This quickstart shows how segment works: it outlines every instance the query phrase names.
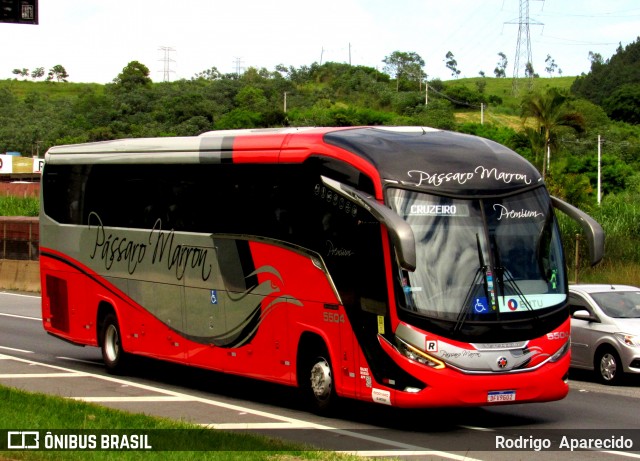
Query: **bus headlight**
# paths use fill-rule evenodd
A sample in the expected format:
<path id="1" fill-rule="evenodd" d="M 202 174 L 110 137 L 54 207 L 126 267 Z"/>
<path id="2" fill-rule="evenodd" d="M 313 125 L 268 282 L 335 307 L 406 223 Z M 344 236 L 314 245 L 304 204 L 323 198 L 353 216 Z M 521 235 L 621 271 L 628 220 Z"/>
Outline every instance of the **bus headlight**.
<path id="1" fill-rule="evenodd" d="M 431 368 L 438 369 L 445 369 L 445 363 L 429 355 L 417 348 L 405 342 L 398 338 L 397 338 L 397 347 L 398 351 L 402 353 L 406 357 L 413 361 L 420 363 Z"/>
<path id="2" fill-rule="evenodd" d="M 550 357 L 549 361 L 552 362 L 556 362 L 560 360 L 569 350 L 570 346 L 570 341 L 566 341 L 564 345 L 554 354 Z"/>

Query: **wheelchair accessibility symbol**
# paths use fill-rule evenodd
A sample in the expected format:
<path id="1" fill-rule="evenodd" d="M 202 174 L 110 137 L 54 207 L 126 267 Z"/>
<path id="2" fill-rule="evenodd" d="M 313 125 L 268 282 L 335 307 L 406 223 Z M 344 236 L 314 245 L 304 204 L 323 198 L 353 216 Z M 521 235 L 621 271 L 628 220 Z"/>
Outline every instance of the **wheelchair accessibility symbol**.
<path id="1" fill-rule="evenodd" d="M 488 306 L 485 299 L 483 298 L 476 298 L 475 300 L 474 309 L 475 313 L 481 314 L 482 313 L 488 312 Z"/>

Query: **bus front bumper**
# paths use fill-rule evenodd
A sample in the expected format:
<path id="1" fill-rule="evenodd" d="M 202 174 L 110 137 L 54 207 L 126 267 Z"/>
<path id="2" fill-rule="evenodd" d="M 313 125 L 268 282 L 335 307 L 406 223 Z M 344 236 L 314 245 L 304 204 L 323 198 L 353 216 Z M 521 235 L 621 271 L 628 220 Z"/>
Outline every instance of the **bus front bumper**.
<path id="1" fill-rule="evenodd" d="M 387 343 L 382 346 L 394 359 L 403 370 L 426 385 L 423 389 L 390 390 L 390 405 L 409 408 L 432 407 L 484 406 L 552 401 L 562 399 L 569 393 L 568 376 L 570 353 L 565 354 L 555 362 L 548 361 L 540 367 L 530 371 L 524 370 L 502 373 L 465 373 L 453 368 L 434 369 L 408 359 Z"/>

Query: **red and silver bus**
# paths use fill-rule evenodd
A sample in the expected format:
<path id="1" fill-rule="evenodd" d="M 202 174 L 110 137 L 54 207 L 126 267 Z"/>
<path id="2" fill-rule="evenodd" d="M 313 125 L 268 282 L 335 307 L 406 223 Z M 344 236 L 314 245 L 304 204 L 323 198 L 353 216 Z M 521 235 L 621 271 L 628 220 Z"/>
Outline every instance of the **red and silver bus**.
<path id="1" fill-rule="evenodd" d="M 472 406 L 549 401 L 563 398 L 568 393 L 569 341 L 568 282 L 554 207 L 562 210 L 580 222 L 586 232 L 593 264 L 603 257 L 603 229 L 581 210 L 550 196 L 539 173 L 529 162 L 508 148 L 483 138 L 424 128 L 357 127 L 353 128 L 294 128 L 210 132 L 197 137 L 132 139 L 54 147 L 47 152 L 42 177 L 40 227 L 43 324 L 48 333 L 75 344 L 100 347 L 108 371 L 119 372 L 134 354 L 302 388 L 315 410 L 329 410 L 339 396 L 401 407 Z"/>

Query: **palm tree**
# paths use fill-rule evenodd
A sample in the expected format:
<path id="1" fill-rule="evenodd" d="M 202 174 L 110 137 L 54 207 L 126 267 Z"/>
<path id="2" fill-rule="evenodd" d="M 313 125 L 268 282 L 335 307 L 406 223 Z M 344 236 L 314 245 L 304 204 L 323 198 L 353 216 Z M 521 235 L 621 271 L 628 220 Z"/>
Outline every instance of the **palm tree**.
<path id="1" fill-rule="evenodd" d="M 555 133 L 558 128 L 563 126 L 570 127 L 579 132 L 584 131 L 584 118 L 580 113 L 568 111 L 566 107 L 567 96 L 561 93 L 556 88 L 550 88 L 545 93 L 539 92 L 530 93 L 524 97 L 521 105 L 522 117 L 526 121 L 530 117 L 536 119 L 537 129 L 537 133 L 542 136 L 543 142 L 542 161 L 542 176 L 545 177 L 549 167 L 547 160 L 547 154 L 555 143 Z"/>

